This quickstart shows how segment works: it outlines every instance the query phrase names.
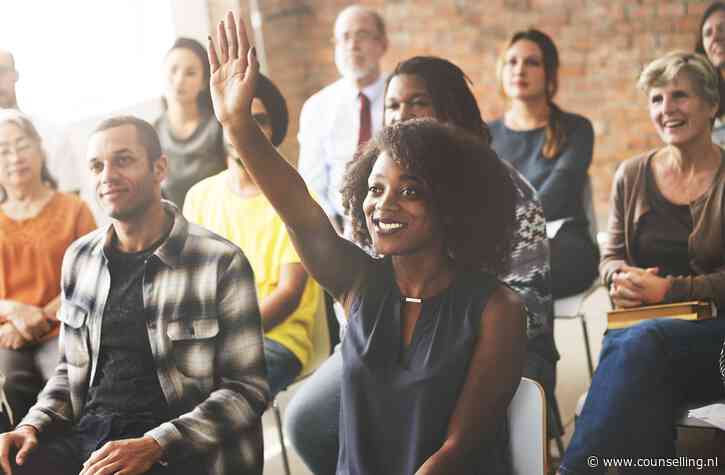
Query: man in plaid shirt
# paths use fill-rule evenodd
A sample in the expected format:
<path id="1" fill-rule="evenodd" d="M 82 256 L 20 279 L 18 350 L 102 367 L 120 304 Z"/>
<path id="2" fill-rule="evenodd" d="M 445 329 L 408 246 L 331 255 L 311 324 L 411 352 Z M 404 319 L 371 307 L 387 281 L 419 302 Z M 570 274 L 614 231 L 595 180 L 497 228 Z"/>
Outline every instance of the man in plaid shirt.
<path id="1" fill-rule="evenodd" d="M 0 435 L 0 464 L 5 473 L 22 474 L 195 474 L 262 473 L 262 446 L 260 418 L 268 399 L 260 319 L 251 267 L 240 250 L 227 240 L 186 221 L 172 204 L 162 201 L 160 189 L 167 167 L 155 131 L 147 122 L 131 117 L 116 117 L 102 122 L 93 133 L 88 144 L 88 165 L 95 179 L 97 198 L 113 220 L 110 226 L 80 238 L 67 250 L 62 267 L 61 360 L 55 373 L 16 430 Z"/>

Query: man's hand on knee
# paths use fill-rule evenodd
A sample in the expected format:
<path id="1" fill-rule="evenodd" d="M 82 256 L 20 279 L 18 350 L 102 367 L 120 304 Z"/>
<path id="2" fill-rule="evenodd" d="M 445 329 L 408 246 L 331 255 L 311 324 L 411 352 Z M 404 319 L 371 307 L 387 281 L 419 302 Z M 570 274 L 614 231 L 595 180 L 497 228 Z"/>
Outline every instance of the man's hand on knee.
<path id="1" fill-rule="evenodd" d="M 23 465 L 28 455 L 38 445 L 37 430 L 31 426 L 21 426 L 13 431 L 7 432 L 0 435 L 0 466 L 5 474 L 12 475 L 10 459 L 10 454 L 12 449 L 19 449 L 15 458 L 16 465 Z"/>
<path id="2" fill-rule="evenodd" d="M 139 438 L 127 439 L 108 442 L 101 448 L 92 453 L 88 460 L 83 464 L 83 468 L 79 475 L 103 475 L 107 474 L 128 475 L 138 475 L 146 472 L 161 459 L 163 452 L 162 447 L 151 437 L 146 436 Z"/>

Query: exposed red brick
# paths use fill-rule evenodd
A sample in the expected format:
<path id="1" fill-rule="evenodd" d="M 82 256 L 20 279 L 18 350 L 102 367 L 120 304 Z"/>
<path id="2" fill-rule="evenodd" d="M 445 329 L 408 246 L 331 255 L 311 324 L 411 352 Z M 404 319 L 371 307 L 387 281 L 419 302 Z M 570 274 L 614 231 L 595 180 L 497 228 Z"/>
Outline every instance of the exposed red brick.
<path id="1" fill-rule="evenodd" d="M 612 176 L 619 162 L 657 146 L 659 141 L 648 117 L 645 98 L 635 89 L 636 77 L 642 66 L 668 50 L 692 48 L 700 17 L 710 1 L 700 0 L 436 0 L 428 2 L 409 0 L 362 0 L 363 4 L 376 8 L 386 17 L 391 46 L 383 61 L 386 70 L 391 70 L 398 61 L 419 54 L 435 54 L 450 58 L 471 77 L 484 119 L 490 120 L 504 113 L 505 104 L 498 92 L 495 71 L 496 59 L 513 31 L 534 26 L 550 34 L 559 48 L 562 64 L 558 101 L 563 108 L 585 115 L 594 123 L 596 138 L 594 162 L 590 171 L 593 176 L 597 213 L 606 215 Z M 335 16 L 350 2 L 341 0 L 260 0 L 270 76 L 276 81 L 287 97 L 291 117 L 290 132 L 282 148 L 286 157 L 296 163 L 299 110 L 305 99 L 337 77 L 330 41 Z M 238 0 L 209 0 L 210 21 L 215 24 L 228 9 L 246 12 L 250 2 Z"/>

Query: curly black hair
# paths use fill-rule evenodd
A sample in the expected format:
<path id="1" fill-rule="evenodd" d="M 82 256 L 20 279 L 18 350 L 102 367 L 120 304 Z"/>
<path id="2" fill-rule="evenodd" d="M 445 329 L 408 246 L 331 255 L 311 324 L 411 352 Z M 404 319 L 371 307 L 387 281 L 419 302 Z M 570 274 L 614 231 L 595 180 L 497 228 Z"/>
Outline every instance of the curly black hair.
<path id="1" fill-rule="evenodd" d="M 447 250 L 457 268 L 467 270 L 486 269 L 496 273 L 504 272 L 508 268 L 515 217 L 515 190 L 508 171 L 485 140 L 462 129 L 430 119 L 414 119 L 386 127 L 379 132 L 357 153 L 356 158 L 348 164 L 341 191 L 346 212 L 351 217 L 353 238 L 366 248 L 372 244 L 363 210 L 363 202 L 368 192 L 368 178 L 378 157 L 385 151 L 400 166 L 420 177 L 430 187 L 432 208 L 442 226 Z"/>

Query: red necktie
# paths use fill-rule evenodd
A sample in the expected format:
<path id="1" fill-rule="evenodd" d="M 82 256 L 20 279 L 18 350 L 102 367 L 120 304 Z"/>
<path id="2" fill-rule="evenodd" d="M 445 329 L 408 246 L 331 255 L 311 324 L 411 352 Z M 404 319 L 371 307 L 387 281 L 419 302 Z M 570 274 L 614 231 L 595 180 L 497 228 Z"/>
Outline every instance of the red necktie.
<path id="1" fill-rule="evenodd" d="M 370 100 L 364 93 L 360 92 L 358 96 L 360 100 L 359 126 L 358 145 L 359 146 L 367 142 L 371 137 L 372 129 L 370 105 Z"/>

